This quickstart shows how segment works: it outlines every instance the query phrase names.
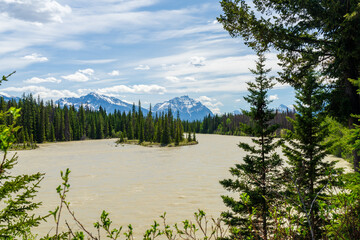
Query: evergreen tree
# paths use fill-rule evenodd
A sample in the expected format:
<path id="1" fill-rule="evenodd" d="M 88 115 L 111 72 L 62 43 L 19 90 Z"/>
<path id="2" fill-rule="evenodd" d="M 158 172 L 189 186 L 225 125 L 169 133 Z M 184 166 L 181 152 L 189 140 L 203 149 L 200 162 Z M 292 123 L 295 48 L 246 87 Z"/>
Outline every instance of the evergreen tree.
<path id="1" fill-rule="evenodd" d="M 64 114 L 61 110 L 60 112 L 60 120 L 59 135 L 59 139 L 60 141 L 64 141 L 65 139 L 65 129 Z"/>
<path id="2" fill-rule="evenodd" d="M 128 129 L 127 131 L 128 135 L 128 139 L 130 140 L 134 139 L 134 124 L 133 117 L 135 116 L 134 112 L 132 115 L 131 112 L 129 112 L 127 117 L 128 119 Z M 135 108 L 135 107 L 136 106 L 132 107 Z"/>
<path id="3" fill-rule="evenodd" d="M 51 142 L 55 142 L 56 141 L 55 137 L 55 133 L 53 124 L 51 124 L 50 131 L 50 140 Z"/>
<path id="4" fill-rule="evenodd" d="M 190 142 L 191 142 L 192 138 L 191 137 L 191 131 L 190 128 L 187 136 L 187 141 Z"/>
<path id="5" fill-rule="evenodd" d="M 162 132 L 162 124 L 161 117 L 156 123 L 156 133 L 155 137 L 156 137 L 154 141 L 159 143 L 161 142 Z"/>
<path id="6" fill-rule="evenodd" d="M 92 139 L 96 139 L 97 137 L 97 130 L 95 122 L 95 119 L 93 118 L 92 117 L 91 124 L 90 136 Z"/>
<path id="7" fill-rule="evenodd" d="M 243 111 L 251 120 L 251 124 L 244 127 L 244 131 L 256 138 L 252 139 L 254 146 L 246 143 L 240 143 L 239 147 L 250 153 L 243 158 L 244 163 L 238 164 L 229 171 L 237 180 L 227 179 L 220 181 L 220 182 L 226 190 L 238 192 L 241 196 L 239 200 L 229 196 L 222 196 L 224 203 L 230 210 L 222 213 L 223 220 L 231 227 L 239 229 L 232 232 L 234 238 L 246 236 L 250 238 L 261 239 L 268 239 L 268 231 L 272 223 L 269 217 L 269 205 L 275 204 L 275 199 L 278 198 L 277 192 L 279 188 L 279 168 L 281 167 L 282 161 L 275 150 L 281 143 L 281 141 L 274 142 L 274 133 L 278 126 L 270 124 L 275 115 L 273 111 L 268 108 L 269 101 L 267 93 L 274 85 L 271 78 L 266 76 L 270 69 L 265 69 L 265 58 L 262 52 L 258 52 L 259 59 L 256 63 L 256 69 L 250 71 L 256 75 L 255 82 L 248 82 L 248 86 L 249 95 L 243 98 L 250 104 L 250 112 Z M 250 215 L 256 208 L 256 212 L 249 223 Z M 259 231 L 254 231 L 250 226 L 254 226 Z"/>
<path id="8" fill-rule="evenodd" d="M 319 197 L 324 199 L 326 195 L 323 189 L 329 183 L 330 173 L 335 175 L 340 172 L 334 168 L 335 162 L 323 161 L 327 153 L 328 145 L 323 144 L 325 139 L 328 135 L 328 127 L 325 123 L 323 88 L 319 82 L 313 71 L 309 71 L 308 76 L 305 78 L 304 83 L 298 86 L 296 94 L 296 116 L 294 120 L 290 119 L 294 128 L 293 132 L 289 131 L 286 137 L 288 144 L 283 146 L 283 151 L 288 160 L 288 166 L 285 171 L 285 176 L 287 188 L 287 195 L 298 212 L 298 216 L 302 221 L 301 223 L 305 230 L 302 235 L 306 235 L 302 239 L 323 239 L 321 227 L 323 224 L 318 214 L 319 208 L 316 198 Z"/>
<path id="9" fill-rule="evenodd" d="M 81 105 L 79 109 L 79 116 L 80 132 L 81 138 L 85 137 L 86 133 L 85 129 L 86 125 L 86 121 L 85 112 L 83 105 Z"/>
<path id="10" fill-rule="evenodd" d="M 97 122 L 96 127 L 97 125 L 96 132 L 96 138 L 99 139 L 103 139 L 104 137 L 104 131 L 103 133 L 104 126 L 104 122 L 103 118 L 101 114 L 99 114 L 97 118 Z"/>
<path id="11" fill-rule="evenodd" d="M 145 140 L 151 142 L 153 141 L 154 135 L 155 134 L 154 123 L 152 116 L 152 108 L 150 103 L 150 105 L 149 112 L 148 112 L 145 123 Z"/>
<path id="12" fill-rule="evenodd" d="M 360 33 L 358 29 L 360 25 L 360 9 L 358 0 L 331 0 L 303 1 L 255 0 L 251 1 L 239 0 L 222 0 L 221 3 L 224 13 L 218 20 L 233 37 L 242 36 L 247 45 L 256 49 L 266 46 L 271 46 L 279 52 L 278 56 L 284 71 L 280 75 L 280 80 L 295 86 L 307 76 L 309 68 L 317 68 L 325 76 L 329 77 L 332 81 L 330 88 L 331 92 L 328 96 L 327 110 L 351 129 L 356 121 L 350 114 L 360 114 L 360 102 L 355 87 L 347 79 L 358 79 L 360 75 Z M 354 150 L 354 171 L 359 171 L 360 156 Z"/>
<path id="13" fill-rule="evenodd" d="M 64 135 L 65 141 L 71 141 L 72 139 L 72 132 L 71 125 L 70 121 L 69 110 L 66 104 L 64 107 Z"/>
<path id="14" fill-rule="evenodd" d="M 166 113 L 165 116 L 163 124 L 164 126 L 162 131 L 161 142 L 162 145 L 166 145 L 170 143 L 171 141 L 170 136 L 170 132 L 168 120 L 168 116 Z"/>
<path id="15" fill-rule="evenodd" d="M 139 130 L 139 143 L 142 144 L 140 143 L 144 142 L 145 138 L 144 131 L 144 120 L 142 119 L 140 119 Z"/>
<path id="16" fill-rule="evenodd" d="M 17 161 L 17 156 L 15 155 L 8 159 L 8 151 L 15 139 L 15 134 L 19 129 L 19 127 L 15 127 L 16 122 L 20 115 L 20 109 L 11 108 L 7 111 L 0 111 L 0 122 L 3 122 L 0 126 L 0 152 L 2 153 L 2 157 L 0 167 L 0 221 L 0 239 L 27 239 L 31 228 L 38 226 L 43 218 L 34 215 L 33 211 L 39 207 L 42 203 L 34 202 L 33 200 L 40 182 L 43 178 L 43 174 L 39 173 L 28 175 L 20 175 L 14 176 L 12 173 Z M 10 124 L 4 124 L 3 119 L 10 117 L 14 121 Z M 1 79 L 0 78 L 0 83 L 5 80 L 5 82 L 10 75 Z"/>
<path id="17" fill-rule="evenodd" d="M 175 145 L 178 146 L 180 142 L 180 130 L 178 124 L 176 124 L 175 140 Z"/>
<path id="18" fill-rule="evenodd" d="M 45 135 L 46 137 L 45 122 L 45 111 L 43 103 L 43 101 L 40 101 L 40 104 L 39 109 L 40 107 L 38 114 L 39 115 L 38 120 L 38 128 L 37 136 L 38 134 L 37 142 L 41 143 L 45 141 L 46 140 Z"/>
<path id="19" fill-rule="evenodd" d="M 122 143 L 125 141 L 124 138 L 124 133 L 123 131 L 120 135 L 120 137 L 119 142 Z"/>

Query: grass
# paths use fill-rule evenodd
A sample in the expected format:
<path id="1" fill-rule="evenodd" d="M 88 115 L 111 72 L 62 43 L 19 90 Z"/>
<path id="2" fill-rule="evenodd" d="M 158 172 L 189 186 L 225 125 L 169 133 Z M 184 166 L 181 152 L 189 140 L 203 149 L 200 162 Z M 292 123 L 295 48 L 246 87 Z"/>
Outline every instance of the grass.
<path id="1" fill-rule="evenodd" d="M 22 150 L 30 150 L 38 148 L 37 144 L 35 143 L 32 144 L 28 143 L 15 143 L 11 145 L 10 150 L 14 151 L 17 150 L 15 151 Z"/>
<path id="2" fill-rule="evenodd" d="M 148 147 L 155 147 L 153 146 L 160 147 L 180 147 L 182 146 L 195 145 L 199 143 L 196 141 L 192 141 L 188 142 L 187 139 L 185 139 L 178 144 L 180 145 L 175 145 L 175 143 L 173 142 L 166 145 L 161 144 L 156 142 L 147 142 L 145 141 L 140 144 L 139 144 L 139 140 L 133 139 L 135 140 L 129 140 L 125 139 L 124 142 L 120 142 L 120 140 L 117 140 L 116 143 L 118 144 L 122 144 L 139 145 L 143 146 Z"/>

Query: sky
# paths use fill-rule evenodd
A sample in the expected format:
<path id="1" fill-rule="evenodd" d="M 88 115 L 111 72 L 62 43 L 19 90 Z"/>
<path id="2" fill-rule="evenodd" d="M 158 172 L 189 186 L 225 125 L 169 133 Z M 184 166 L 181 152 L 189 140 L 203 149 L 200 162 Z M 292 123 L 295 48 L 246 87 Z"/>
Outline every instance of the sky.
<path id="1" fill-rule="evenodd" d="M 256 54 L 244 44 L 241 38 L 231 38 L 216 19 L 222 12 L 219 0 L 89 0 L 0 0 L 0 75 L 6 75 L 16 70 L 16 73 L 0 86 L 0 94 L 7 96 L 20 96 L 31 93 L 46 100 L 67 97 L 77 97 L 93 92 L 116 97 L 130 103 L 141 101 L 144 107 L 185 95 L 200 101 L 215 113 L 223 113 L 250 107 L 243 98 L 248 94 L 246 82 L 255 79 L 248 69 L 255 67 Z M 275 108 L 281 104 L 292 105 L 294 100 L 294 90 L 289 86 L 277 84 L 269 93 L 269 98 L 274 101 L 270 105 Z M 268 52 L 266 66 L 272 69 L 271 75 L 275 76 L 280 69 L 275 52 Z"/>

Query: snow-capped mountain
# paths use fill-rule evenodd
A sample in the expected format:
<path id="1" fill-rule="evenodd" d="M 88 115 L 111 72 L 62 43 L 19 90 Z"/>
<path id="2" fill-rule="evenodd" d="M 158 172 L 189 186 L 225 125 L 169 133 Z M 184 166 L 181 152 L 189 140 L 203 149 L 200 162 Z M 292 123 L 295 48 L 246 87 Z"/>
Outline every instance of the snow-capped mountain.
<path id="1" fill-rule="evenodd" d="M 281 112 L 294 111 L 294 110 L 293 106 L 287 106 L 282 104 L 277 108 L 278 112 Z"/>
<path id="2" fill-rule="evenodd" d="M 107 113 L 113 113 L 115 109 L 116 110 L 123 112 L 123 111 L 128 112 L 132 110 L 133 105 L 125 102 L 121 100 L 114 97 L 113 97 L 102 95 L 93 92 L 79 98 L 71 97 L 73 98 L 62 98 L 56 101 L 56 104 L 60 104 L 61 108 L 65 105 L 73 105 L 78 109 L 82 104 L 84 107 L 88 107 L 93 110 L 98 110 L 100 106 L 104 109 L 105 109 Z M 145 114 L 149 111 L 143 108 L 142 109 L 143 113 Z M 136 106 L 136 110 L 138 110 L 138 106 Z"/>
<path id="3" fill-rule="evenodd" d="M 238 110 L 234 110 L 233 113 L 235 115 L 240 115 L 242 112 Z"/>
<path id="4" fill-rule="evenodd" d="M 190 121 L 195 120 L 202 120 L 205 116 L 209 115 L 213 116 L 213 113 L 205 106 L 200 102 L 186 96 L 181 96 L 183 97 L 178 97 L 165 102 L 156 104 L 152 109 L 153 114 L 163 112 L 167 112 L 170 106 L 175 117 L 178 110 L 179 111 L 181 119 Z M 62 98 L 56 101 L 56 104 L 60 104 L 61 108 L 65 105 L 74 105 L 78 109 L 81 105 L 86 106 L 93 110 L 98 110 L 100 106 L 104 109 L 109 113 L 113 113 L 115 109 L 124 112 L 122 111 L 128 112 L 132 110 L 133 105 L 125 102 L 117 98 L 98 94 L 93 92 L 79 98 Z M 149 110 L 142 108 L 143 114 L 147 114 Z M 136 106 L 136 110 L 138 110 L 138 106 Z"/>
<path id="5" fill-rule="evenodd" d="M 1 97 L 5 100 L 3 101 L 9 101 L 13 99 L 15 99 L 16 103 L 17 102 L 21 99 L 18 97 L 8 97 L 4 95 L 1 95 L 0 93 L 0 99 Z"/>
<path id="6" fill-rule="evenodd" d="M 179 111 L 180 117 L 183 120 L 187 120 L 191 121 L 196 120 L 202 120 L 205 116 L 209 115 L 213 116 L 213 113 L 205 106 L 200 102 L 193 99 L 187 96 L 183 96 L 181 97 L 177 97 L 165 102 L 156 104 L 151 111 L 159 113 L 163 112 L 167 112 L 170 107 L 172 111 L 175 117 L 176 117 L 177 111 Z"/>

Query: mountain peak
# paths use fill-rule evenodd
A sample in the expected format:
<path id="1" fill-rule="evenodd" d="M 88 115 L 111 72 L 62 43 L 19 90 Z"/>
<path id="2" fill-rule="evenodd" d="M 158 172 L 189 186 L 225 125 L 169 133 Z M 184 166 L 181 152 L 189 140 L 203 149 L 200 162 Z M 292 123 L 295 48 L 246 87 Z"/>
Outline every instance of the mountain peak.
<path id="1" fill-rule="evenodd" d="M 97 96 L 101 96 L 97 93 L 95 92 L 91 92 L 88 94 L 86 95 Z"/>
<path id="2" fill-rule="evenodd" d="M 82 96 L 79 98 L 63 98 L 59 99 L 56 103 L 59 103 L 62 107 L 65 105 L 74 105 L 76 109 L 77 108 L 78 108 L 82 105 L 87 107 L 93 110 L 97 110 L 101 107 L 100 106 L 104 109 L 109 113 L 111 113 L 115 110 L 122 112 L 128 112 L 132 110 L 132 104 L 130 104 L 114 97 L 111 97 L 104 95 L 99 94 L 95 92 L 91 92 L 86 95 Z M 142 109 L 143 113 L 145 114 L 149 111 L 143 108 Z"/>
<path id="3" fill-rule="evenodd" d="M 164 102 L 156 104 L 153 109 L 154 112 L 164 112 L 168 110 L 169 108 L 174 112 L 175 112 L 179 111 L 180 115 L 181 120 L 191 120 L 189 121 L 198 120 L 202 120 L 205 116 L 210 115 L 208 114 L 213 115 L 213 113 L 205 106 L 202 103 L 191 98 L 187 95 L 182 96 L 174 98 Z"/>
<path id="4" fill-rule="evenodd" d="M 202 120 L 206 116 L 210 114 L 212 117 L 213 113 L 209 109 L 200 102 L 195 100 L 186 95 L 180 97 L 176 97 L 167 101 L 154 105 L 151 112 L 156 113 L 167 112 L 170 107 L 175 114 L 178 110 L 182 120 L 187 120 L 191 121 L 196 120 Z M 55 102 L 58 104 L 58 102 L 62 108 L 65 105 L 74 105 L 76 109 L 82 105 L 87 107 L 93 110 L 98 110 L 100 106 L 104 109 L 109 113 L 111 113 L 115 110 L 128 112 L 132 110 L 133 105 L 121 100 L 114 97 L 99 94 L 95 92 L 91 92 L 86 95 L 79 98 L 62 98 Z M 145 114 L 149 113 L 147 109 L 142 108 L 143 113 Z M 138 106 L 135 107 L 138 109 Z"/>
<path id="5" fill-rule="evenodd" d="M 184 95 L 178 98 L 182 99 L 191 99 L 188 95 Z"/>
<path id="6" fill-rule="evenodd" d="M 293 106 L 287 106 L 283 104 L 280 104 L 278 108 L 276 109 L 280 112 L 294 111 L 294 110 Z"/>
<path id="7" fill-rule="evenodd" d="M 19 97 L 16 97 L 5 95 L 0 94 L 0 99 L 1 97 L 5 100 L 3 101 L 10 101 L 14 99 L 17 103 L 20 99 Z"/>

